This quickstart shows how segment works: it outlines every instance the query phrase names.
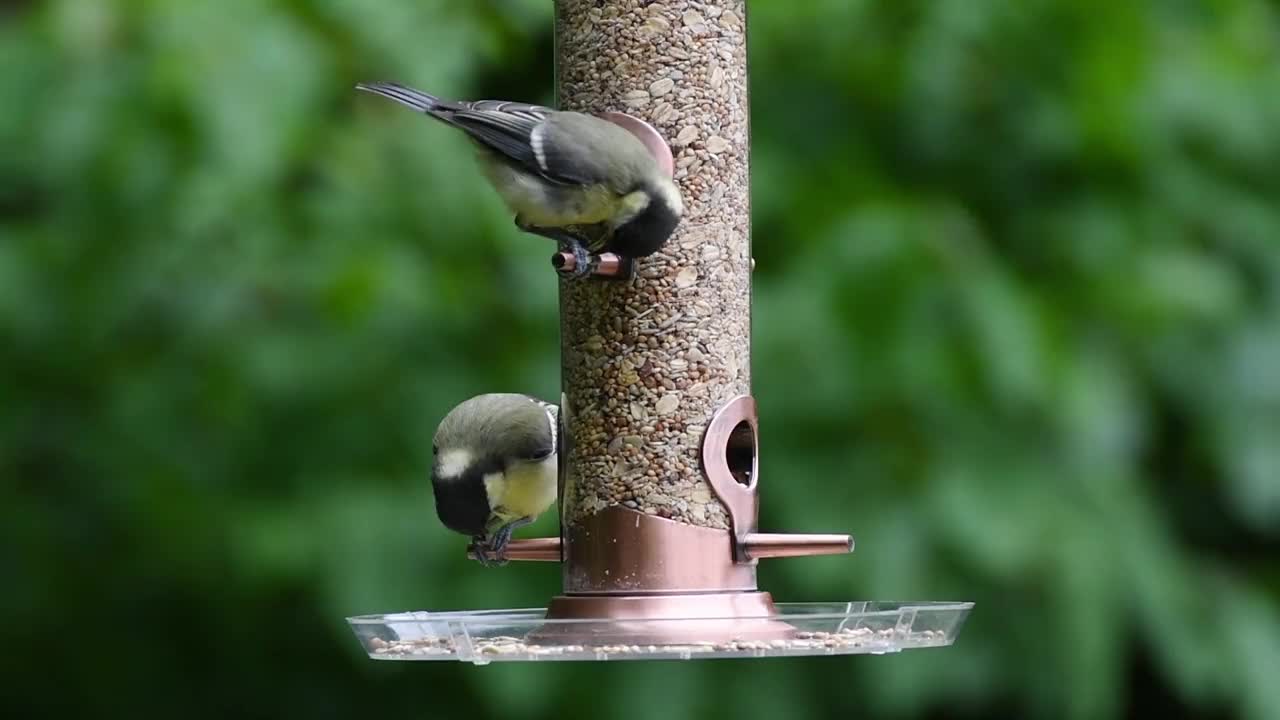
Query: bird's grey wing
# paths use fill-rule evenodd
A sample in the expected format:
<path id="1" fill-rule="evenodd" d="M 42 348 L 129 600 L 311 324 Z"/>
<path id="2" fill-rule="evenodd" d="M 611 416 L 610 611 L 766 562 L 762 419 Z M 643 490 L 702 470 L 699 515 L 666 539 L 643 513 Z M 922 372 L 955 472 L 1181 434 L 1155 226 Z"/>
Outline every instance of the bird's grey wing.
<path id="1" fill-rule="evenodd" d="M 539 105 L 509 101 L 489 100 L 480 100 L 456 104 L 459 106 L 482 111 L 495 111 L 521 115 L 526 115 L 540 120 L 545 118 L 555 111 L 551 108 Z"/>
<path id="2" fill-rule="evenodd" d="M 548 119 L 537 128 L 533 143 L 542 173 L 556 177 L 572 177 L 578 184 L 607 186 L 621 194 L 633 191 L 635 182 L 643 177 L 646 164 L 652 162 L 645 147 L 628 131 L 612 122 L 594 116 L 577 113 L 558 113 Z"/>
<path id="3" fill-rule="evenodd" d="M 566 133 L 563 125 L 581 124 L 584 117 L 575 113 L 559 113 L 545 106 L 501 100 L 448 101 L 397 83 L 385 82 L 358 83 L 357 88 L 383 96 L 456 127 L 469 135 L 474 141 L 491 150 L 525 172 L 539 176 L 551 183 L 566 185 L 599 183 L 602 178 L 594 177 L 587 160 L 600 149 L 574 147 L 584 143 L 584 137 L 578 136 L 571 130 Z M 557 141 L 569 145 L 565 150 L 557 150 L 547 138 L 555 134 Z M 558 123 L 549 122 L 553 116 L 566 119 Z M 559 125 L 553 133 L 551 125 Z"/>
<path id="4" fill-rule="evenodd" d="M 482 145 L 500 154 L 523 168 L 536 170 L 537 164 L 530 140 L 533 130 L 541 122 L 532 118 L 498 111 L 476 110 L 463 110 L 448 113 L 447 121 L 465 132 Z"/>
<path id="5" fill-rule="evenodd" d="M 525 171 L 539 176 L 550 182 L 564 185 L 589 184 L 595 180 L 582 172 L 573 164 L 548 162 L 554 157 L 547 139 L 549 125 L 548 118 L 553 111 L 541 106 L 495 101 L 479 101 L 467 104 L 459 110 L 447 111 L 447 121 L 465 132 L 483 145 L 500 153 Z"/>

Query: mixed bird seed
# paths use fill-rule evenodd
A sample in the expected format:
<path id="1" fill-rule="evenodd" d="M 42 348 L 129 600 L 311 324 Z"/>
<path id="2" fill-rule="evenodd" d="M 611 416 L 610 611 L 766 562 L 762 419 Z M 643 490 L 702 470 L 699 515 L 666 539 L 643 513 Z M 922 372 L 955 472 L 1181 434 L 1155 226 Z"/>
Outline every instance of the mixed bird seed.
<path id="1" fill-rule="evenodd" d="M 890 652 L 907 647 L 916 648 L 945 645 L 948 639 L 943 631 L 925 630 L 904 634 L 894 629 L 856 628 L 833 633 L 800 631 L 789 639 L 710 641 L 655 645 L 617 643 L 597 645 L 570 644 L 562 645 L 547 645 L 528 643 L 518 637 L 504 636 L 471 640 L 471 659 L 481 662 L 506 656 L 520 659 L 561 657 L 603 659 L 613 656 L 665 655 L 686 658 L 701 654 L 738 653 L 759 656 L 794 654 L 837 654 L 857 651 L 874 652 Z M 432 638 L 407 641 L 388 641 L 375 637 L 369 641 L 367 649 L 375 658 L 392 660 L 444 658 L 453 659 L 458 656 L 458 647 L 451 638 Z"/>
<path id="2" fill-rule="evenodd" d="M 736 395 L 750 394 L 750 250 L 745 0 L 617 0 L 603 4 L 593 0 L 558 0 L 556 23 L 558 92 L 562 109 L 590 112 L 623 111 L 651 123 L 670 144 L 686 214 L 675 234 L 660 252 L 637 261 L 636 276 L 628 281 L 561 281 L 562 377 L 572 444 L 567 461 L 563 519 L 570 524 L 611 506 L 624 506 L 643 513 L 710 528 L 729 528 L 727 513 L 702 475 L 700 460 L 703 433 L 714 412 Z"/>

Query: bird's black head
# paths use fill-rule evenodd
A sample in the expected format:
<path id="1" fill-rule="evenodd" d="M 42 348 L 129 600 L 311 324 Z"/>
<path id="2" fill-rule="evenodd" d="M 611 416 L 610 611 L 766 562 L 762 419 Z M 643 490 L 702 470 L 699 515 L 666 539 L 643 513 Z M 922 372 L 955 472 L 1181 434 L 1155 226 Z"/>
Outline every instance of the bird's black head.
<path id="1" fill-rule="evenodd" d="M 484 478 L 488 474 L 502 471 L 501 463 L 481 459 L 470 462 L 461 468 L 448 467 L 449 460 L 437 457 L 432 474 L 432 484 L 437 514 L 443 524 L 451 530 L 472 537 L 480 536 L 485 533 L 491 510 Z"/>
<path id="2" fill-rule="evenodd" d="M 608 243 L 606 249 L 626 257 L 638 258 L 650 255 L 659 250 L 670 237 L 680 222 L 683 212 L 682 202 L 676 186 L 664 178 L 661 182 L 648 184 L 640 190 L 648 196 L 648 201 L 644 208 L 628 221 L 617 227 Z"/>
<path id="3" fill-rule="evenodd" d="M 473 537 L 484 536 L 496 503 L 491 497 L 501 497 L 505 487 L 507 466 L 514 461 L 544 457 L 554 451 L 554 430 L 550 423 L 547 409 L 527 395 L 511 393 L 490 393 L 473 397 L 455 407 L 441 422 L 432 440 L 433 460 L 431 478 L 437 514 L 441 522 L 450 530 Z"/>

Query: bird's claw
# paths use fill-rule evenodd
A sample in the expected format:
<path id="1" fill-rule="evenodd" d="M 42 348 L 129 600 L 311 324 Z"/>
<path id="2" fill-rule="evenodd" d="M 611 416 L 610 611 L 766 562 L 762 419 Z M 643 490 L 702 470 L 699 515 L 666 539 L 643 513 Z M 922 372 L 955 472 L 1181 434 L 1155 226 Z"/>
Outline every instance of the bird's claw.
<path id="1" fill-rule="evenodd" d="M 510 563 L 505 553 L 514 531 L 518 528 L 531 523 L 534 519 L 525 517 L 517 519 L 503 524 L 487 536 L 483 535 L 474 537 L 476 559 L 485 567 L 500 567 Z"/>
<path id="2" fill-rule="evenodd" d="M 571 277 L 580 278 L 588 276 L 592 274 L 595 268 L 595 260 L 583 245 L 579 242 L 575 241 L 562 243 L 561 250 L 565 252 L 569 252 L 573 254 L 575 262 L 572 270 L 566 273 L 561 273 Z"/>
<path id="3" fill-rule="evenodd" d="M 475 554 L 476 560 L 484 567 L 500 567 L 506 565 L 509 561 L 505 556 L 506 542 L 497 543 L 497 536 L 490 538 L 478 535 L 474 540 Z"/>
<path id="4" fill-rule="evenodd" d="M 572 254 L 574 258 L 574 267 L 567 271 L 560 271 L 561 275 L 576 278 L 582 278 L 591 275 L 596 267 L 596 260 L 585 246 L 584 239 L 566 229 L 541 227 L 527 223 L 518 216 L 515 220 L 515 225 L 519 230 L 555 241 L 560 251 Z"/>

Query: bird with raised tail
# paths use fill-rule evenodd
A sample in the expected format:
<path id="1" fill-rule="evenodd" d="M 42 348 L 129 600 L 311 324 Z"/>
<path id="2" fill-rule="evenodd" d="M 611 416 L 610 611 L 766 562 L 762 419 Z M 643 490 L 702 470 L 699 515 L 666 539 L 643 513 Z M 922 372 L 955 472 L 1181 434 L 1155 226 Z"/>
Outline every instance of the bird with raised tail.
<path id="1" fill-rule="evenodd" d="M 433 464 L 431 476 L 436 513 L 446 527 L 474 539 L 477 558 L 486 566 L 506 564 L 504 552 L 514 530 L 531 523 L 555 502 L 557 494 L 559 448 L 558 407 L 526 394 L 495 393 L 475 396 L 457 405 L 441 421 L 433 439 Z"/>
<path id="2" fill-rule="evenodd" d="M 614 121 L 588 114 L 556 110 L 538 105 L 501 101 L 448 101 L 392 82 L 358 83 L 357 89 L 386 97 L 464 132 L 477 145 L 485 176 L 515 215 L 515 224 L 524 231 L 555 240 L 563 251 L 574 253 L 573 276 L 591 274 L 592 254 L 611 253 L 630 259 L 651 255 L 666 244 L 685 212 L 681 196 L 667 168 L 635 134 Z"/>

